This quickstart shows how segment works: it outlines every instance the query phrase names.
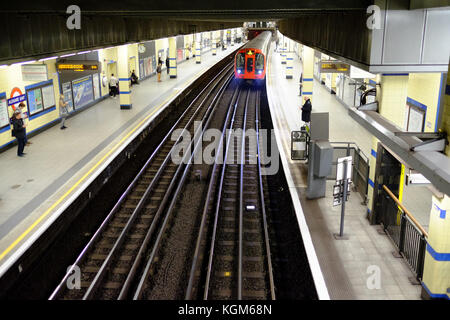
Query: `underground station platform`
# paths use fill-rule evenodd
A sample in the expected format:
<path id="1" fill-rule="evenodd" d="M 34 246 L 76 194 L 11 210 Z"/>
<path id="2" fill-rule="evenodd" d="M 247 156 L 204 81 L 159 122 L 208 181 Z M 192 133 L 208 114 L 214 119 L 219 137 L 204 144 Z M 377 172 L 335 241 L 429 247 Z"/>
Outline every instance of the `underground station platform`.
<path id="1" fill-rule="evenodd" d="M 4 25 L 20 20 L 21 29 L 4 28 L 0 54 L 0 299 L 5 303 L 28 300 L 51 301 L 104 300 L 146 301 L 158 310 L 180 318 L 274 317 L 302 306 L 315 308 L 323 304 L 345 309 L 338 301 L 385 300 L 437 303 L 450 299 L 450 149 L 449 145 L 450 115 L 449 97 L 450 7 L 438 1 L 300 1 L 294 9 L 288 0 L 274 3 L 247 2 L 238 9 L 226 2 L 165 4 L 109 1 L 113 9 L 105 11 L 107 2 L 75 4 L 30 4 L 27 13 L 13 4 L 0 13 Z M 16 49 L 13 44 L 18 32 L 24 41 Z"/>

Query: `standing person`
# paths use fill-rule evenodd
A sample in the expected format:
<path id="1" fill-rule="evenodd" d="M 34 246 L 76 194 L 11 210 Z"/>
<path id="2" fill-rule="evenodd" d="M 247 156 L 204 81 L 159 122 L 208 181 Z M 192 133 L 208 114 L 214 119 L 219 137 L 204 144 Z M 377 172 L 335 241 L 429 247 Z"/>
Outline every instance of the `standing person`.
<path id="1" fill-rule="evenodd" d="M 25 104 L 22 102 L 20 102 L 18 106 L 18 110 L 20 111 L 21 117 L 24 123 L 26 123 L 25 119 L 29 117 L 24 113 L 25 108 Z M 32 142 L 29 142 L 27 138 L 26 131 L 25 129 L 25 145 L 28 146 L 32 144 Z"/>
<path id="2" fill-rule="evenodd" d="M 117 92 L 117 87 L 118 79 L 113 75 L 115 74 L 111 74 L 111 77 L 109 81 L 110 87 L 110 96 L 113 96 L 115 99 Z"/>
<path id="3" fill-rule="evenodd" d="M 161 82 L 161 73 L 162 65 L 160 62 L 157 67 L 157 76 L 158 80 L 156 81 Z"/>
<path id="4" fill-rule="evenodd" d="M 167 57 L 165 62 L 167 71 L 167 74 L 169 74 L 169 68 L 170 70 L 169 65 L 170 67 L 169 57 Z"/>
<path id="5" fill-rule="evenodd" d="M 311 118 L 312 105 L 309 97 L 306 97 L 304 98 L 305 102 L 301 108 L 302 112 L 302 121 L 306 122 L 304 123 L 309 123 Z"/>
<path id="6" fill-rule="evenodd" d="M 60 116 L 62 120 L 61 121 L 61 125 L 60 129 L 63 130 L 67 128 L 65 125 L 65 121 L 69 113 L 67 108 L 68 104 L 64 99 L 64 95 L 62 94 L 60 94 L 59 105 Z"/>
<path id="7" fill-rule="evenodd" d="M 12 134 L 17 140 L 18 146 L 17 155 L 20 157 L 22 157 L 26 154 L 22 151 L 24 151 L 26 135 L 26 124 L 24 124 L 22 117 L 21 119 L 21 114 L 20 110 L 16 109 L 13 116 L 12 122 L 13 126 Z"/>

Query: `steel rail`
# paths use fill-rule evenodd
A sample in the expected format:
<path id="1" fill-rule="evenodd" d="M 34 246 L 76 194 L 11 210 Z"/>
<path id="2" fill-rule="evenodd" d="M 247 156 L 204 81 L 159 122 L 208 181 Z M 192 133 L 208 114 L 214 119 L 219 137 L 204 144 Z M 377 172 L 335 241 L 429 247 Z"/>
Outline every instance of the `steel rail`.
<path id="1" fill-rule="evenodd" d="M 169 131 L 148 159 L 142 168 L 121 196 L 90 240 L 80 253 L 75 261 L 68 270 L 64 277 L 55 289 L 49 298 L 49 300 L 55 300 L 62 291 L 66 284 L 68 279 L 76 267 L 82 263 L 86 256 L 93 248 L 98 239 L 107 226 L 109 222 L 119 209 L 121 205 L 135 186 L 162 147 L 167 141 L 179 124 L 188 113 L 200 97 L 213 82 L 231 66 L 227 65 L 209 82 L 193 100 L 171 128 Z M 197 111 L 196 111 L 191 119 L 196 115 Z"/>
<path id="2" fill-rule="evenodd" d="M 271 252 L 270 248 L 268 227 L 266 210 L 265 209 L 265 202 L 264 195 L 263 182 L 261 168 L 261 157 L 260 148 L 259 129 L 260 121 L 259 123 L 260 113 L 260 91 L 257 91 L 256 102 L 255 109 L 256 107 L 255 118 L 256 137 L 257 147 L 257 163 L 259 183 L 260 197 L 262 216 L 264 232 L 266 254 L 267 258 L 269 281 L 271 295 L 271 299 L 274 300 L 276 299 L 275 292 L 275 288 L 273 274 L 273 270 L 271 258 Z"/>
<path id="3" fill-rule="evenodd" d="M 238 269 L 238 300 L 242 300 L 242 283 L 243 273 L 242 269 L 243 261 L 243 217 L 244 197 L 243 193 L 244 179 L 245 153 L 245 136 L 246 124 L 248 108 L 248 103 L 250 95 L 251 90 L 249 87 L 246 99 L 245 106 L 244 117 L 242 126 L 241 157 L 240 175 L 240 179 L 239 188 L 240 186 L 239 195 L 239 234 Z"/>
<path id="4" fill-rule="evenodd" d="M 142 273 L 140 280 L 133 296 L 133 300 L 140 299 L 142 295 L 144 286 L 155 257 L 161 243 L 162 238 L 167 226 L 169 219 L 171 216 L 179 195 L 183 186 L 189 170 L 192 164 L 192 160 L 195 156 L 201 141 L 201 138 L 197 142 L 193 141 L 194 145 L 194 149 L 186 165 L 183 173 L 179 181 L 166 214 L 164 220 L 152 249 L 150 256 Z M 217 105 L 233 77 L 231 73 L 229 78 L 209 106 L 207 113 L 210 111 L 207 117 L 207 121 L 204 127 L 200 127 L 197 131 L 204 133 L 211 120 Z M 180 165 L 176 174 L 177 175 L 183 166 L 184 165 Z M 165 194 L 165 199 L 169 197 L 170 191 Z M 187 158 L 188 154 L 185 154 L 182 163 Z M 162 213 L 161 206 L 157 213 Z M 150 240 L 151 236 L 149 229 L 148 237 Z M 172 187 L 172 182 L 170 187 Z M 196 136 L 195 132 L 194 136 Z"/>
<path id="5" fill-rule="evenodd" d="M 211 239 L 210 250 L 207 273 L 205 282 L 205 286 L 203 299 L 206 300 L 208 299 L 209 291 L 209 285 L 211 276 L 215 245 L 217 230 L 221 201 L 221 196 L 225 175 L 227 159 L 228 159 L 228 152 L 232 137 L 228 137 L 227 144 L 225 151 L 224 159 L 221 174 L 221 180 L 220 180 L 217 200 L 215 214 L 215 218 L 213 226 L 213 231 Z M 233 114 L 229 128 L 232 129 L 234 125 L 237 108 L 240 99 L 241 91 L 239 91 L 238 96 L 235 103 L 234 108 Z"/>
<path id="6" fill-rule="evenodd" d="M 194 288 L 195 274 L 197 269 L 200 256 L 200 250 L 201 244 L 205 235 L 206 230 L 205 229 L 207 216 L 212 199 L 213 201 L 215 183 L 217 178 L 219 163 L 219 158 L 222 153 L 223 145 L 225 138 L 226 133 L 226 129 L 230 121 L 231 114 L 233 113 L 232 111 L 236 109 L 237 103 L 236 103 L 240 93 L 240 89 L 238 85 L 235 90 L 229 104 L 227 114 L 225 119 L 219 144 L 213 168 L 203 209 L 201 221 L 193 257 L 193 261 L 191 266 L 189 279 L 188 284 L 186 291 L 185 298 L 187 300 L 191 300 Z"/>
<path id="7" fill-rule="evenodd" d="M 91 299 L 100 286 L 103 279 L 109 269 L 110 264 L 114 261 L 116 252 L 120 249 L 122 244 L 125 240 L 127 234 L 132 227 L 135 220 L 144 207 L 147 200 L 150 194 L 153 190 L 171 159 L 171 152 L 169 152 L 166 157 L 163 163 L 158 170 L 155 176 L 147 188 L 134 211 L 127 224 L 121 233 L 107 257 L 102 264 L 102 265 L 84 296 L 83 300 Z M 197 115 L 201 110 L 212 91 L 218 86 L 221 81 L 227 74 L 227 66 L 222 71 L 223 73 L 219 74 L 210 81 L 209 85 L 220 75 L 219 81 L 211 87 L 211 89 L 200 103 L 192 116 L 189 120 L 184 129 L 188 128 L 192 123 Z M 182 138 L 181 133 L 171 149 L 171 151 Z M 159 216 L 155 215 L 151 224 L 152 225 L 158 221 Z M 198 97 L 203 93 L 208 86 L 203 89 Z M 159 206 L 164 206 L 163 201 Z M 176 179 L 175 175 L 172 179 Z"/>

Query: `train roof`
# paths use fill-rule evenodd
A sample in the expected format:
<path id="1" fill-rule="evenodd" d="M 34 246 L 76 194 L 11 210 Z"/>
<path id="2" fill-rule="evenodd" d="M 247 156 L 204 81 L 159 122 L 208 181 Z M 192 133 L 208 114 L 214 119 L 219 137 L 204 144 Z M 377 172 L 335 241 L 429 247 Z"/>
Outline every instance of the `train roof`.
<path id="1" fill-rule="evenodd" d="M 255 38 L 250 41 L 241 48 L 241 50 L 244 49 L 250 48 L 254 49 L 258 49 L 263 50 L 265 45 L 267 45 L 267 42 L 270 41 L 272 34 L 270 31 L 264 31 Z"/>

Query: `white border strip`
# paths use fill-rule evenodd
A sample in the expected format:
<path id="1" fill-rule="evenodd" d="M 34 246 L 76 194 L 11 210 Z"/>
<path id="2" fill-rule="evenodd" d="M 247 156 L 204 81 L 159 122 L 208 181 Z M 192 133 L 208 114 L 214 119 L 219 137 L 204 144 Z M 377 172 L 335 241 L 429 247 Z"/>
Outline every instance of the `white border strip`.
<path id="1" fill-rule="evenodd" d="M 325 282 L 315 250 L 300 201 L 298 192 L 290 172 L 289 166 L 280 135 L 282 129 L 278 127 L 278 123 L 274 119 L 273 124 L 274 126 L 276 139 L 282 163 L 296 214 L 304 245 L 307 255 L 309 264 L 312 274 L 319 300 L 330 300 L 329 294 Z M 275 85 L 272 89 L 271 81 L 268 80 L 271 73 L 272 73 L 270 68 L 268 68 L 269 73 L 266 77 L 266 87 L 268 90 L 267 96 L 272 117 L 275 117 L 277 114 L 276 110 L 282 110 L 282 105 L 279 101 L 274 99 L 275 95 L 271 93 L 276 90 Z M 269 65 L 271 65 L 270 61 L 272 54 L 270 49 L 270 59 L 268 59 Z"/>

